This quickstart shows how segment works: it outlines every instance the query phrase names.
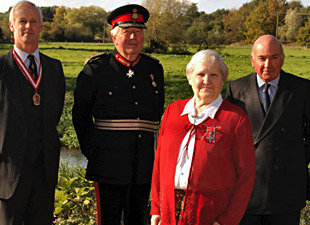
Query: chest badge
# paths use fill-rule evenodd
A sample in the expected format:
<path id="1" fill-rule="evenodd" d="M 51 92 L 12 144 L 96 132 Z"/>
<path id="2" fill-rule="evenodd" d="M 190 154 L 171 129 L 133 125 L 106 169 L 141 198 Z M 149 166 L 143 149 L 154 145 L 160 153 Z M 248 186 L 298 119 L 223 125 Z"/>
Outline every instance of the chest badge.
<path id="1" fill-rule="evenodd" d="M 133 70 L 129 68 L 128 73 L 127 71 L 126 75 L 128 78 L 132 78 L 134 75 L 134 71 Z"/>
<path id="2" fill-rule="evenodd" d="M 210 126 L 208 126 L 204 125 L 206 129 L 202 129 L 203 132 L 205 132 L 202 137 L 201 139 L 205 139 L 204 138 L 210 143 L 215 143 L 216 141 L 216 134 L 220 133 L 218 132 L 216 132 L 221 130 L 221 127 L 219 126 L 214 126 L 216 125 Z"/>

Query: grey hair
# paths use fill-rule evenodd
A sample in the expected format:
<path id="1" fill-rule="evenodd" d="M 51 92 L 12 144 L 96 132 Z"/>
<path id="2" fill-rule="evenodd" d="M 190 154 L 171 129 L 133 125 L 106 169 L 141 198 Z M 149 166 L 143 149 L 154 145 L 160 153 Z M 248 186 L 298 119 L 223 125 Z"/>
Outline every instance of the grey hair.
<path id="1" fill-rule="evenodd" d="M 19 1 L 16 5 L 12 7 L 10 11 L 9 18 L 10 23 L 12 23 L 13 24 L 15 20 L 15 13 L 16 9 L 17 9 L 22 6 L 26 4 L 30 5 L 31 6 L 36 9 L 36 10 L 39 14 L 39 21 L 41 25 L 43 22 L 43 18 L 41 10 L 33 3 L 29 1 L 25 0 L 22 1 Z"/>
<path id="2" fill-rule="evenodd" d="M 197 65 L 198 64 L 205 61 L 209 61 L 213 62 L 217 60 L 217 62 L 219 62 L 221 72 L 224 83 L 227 79 L 229 71 L 221 56 L 213 50 L 208 49 L 206 50 L 202 50 L 193 55 L 193 56 L 190 61 L 187 65 L 186 70 L 186 74 L 188 78 L 190 77 L 194 70 Z"/>
<path id="3" fill-rule="evenodd" d="M 254 48 L 257 44 L 259 40 L 260 42 L 260 38 L 264 36 L 268 36 L 274 40 L 278 45 L 280 48 L 282 58 L 282 60 L 284 56 L 284 52 L 283 47 L 281 43 L 277 38 L 272 35 L 264 35 L 260 36 L 259 38 L 257 38 L 252 47 L 251 54 L 252 57 L 254 57 Z"/>
<path id="4" fill-rule="evenodd" d="M 112 36 L 116 37 L 120 31 L 119 27 L 120 28 L 121 27 L 117 26 L 113 28 L 110 32 Z"/>
<path id="5" fill-rule="evenodd" d="M 112 36 L 116 37 L 119 33 L 121 30 L 121 29 L 125 29 L 127 28 L 123 28 L 119 26 L 117 26 L 113 28 L 110 32 Z M 143 34 L 144 33 L 144 29 L 142 29 Z"/>

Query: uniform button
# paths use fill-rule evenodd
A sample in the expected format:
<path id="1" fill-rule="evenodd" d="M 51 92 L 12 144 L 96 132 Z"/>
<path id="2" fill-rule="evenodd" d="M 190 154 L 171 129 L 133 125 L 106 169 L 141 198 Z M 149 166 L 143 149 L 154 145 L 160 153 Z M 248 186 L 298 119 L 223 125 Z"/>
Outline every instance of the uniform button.
<path id="1" fill-rule="evenodd" d="M 136 88 L 135 84 L 134 86 L 133 84 L 132 89 L 135 90 Z"/>
<path id="2" fill-rule="evenodd" d="M 155 94 L 158 94 L 158 91 L 156 89 Z"/>
<path id="3" fill-rule="evenodd" d="M 112 96 L 112 92 L 108 92 L 108 95 L 111 96 Z"/>
<path id="4" fill-rule="evenodd" d="M 135 105 L 138 105 L 138 102 L 135 102 Z"/>
<path id="5" fill-rule="evenodd" d="M 140 134 L 137 136 L 140 138 L 142 138 L 142 135 Z"/>
<path id="6" fill-rule="evenodd" d="M 284 128 L 281 128 L 282 133 L 283 132 L 284 132 L 288 131 Z"/>
<path id="7" fill-rule="evenodd" d="M 274 164 L 273 167 L 276 171 L 279 167 L 277 166 L 279 165 Z"/>

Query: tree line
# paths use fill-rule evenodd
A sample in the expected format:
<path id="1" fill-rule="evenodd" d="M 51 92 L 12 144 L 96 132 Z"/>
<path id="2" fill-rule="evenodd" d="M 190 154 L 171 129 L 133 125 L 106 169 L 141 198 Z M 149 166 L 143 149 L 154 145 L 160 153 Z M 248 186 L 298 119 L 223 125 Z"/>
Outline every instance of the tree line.
<path id="1" fill-rule="evenodd" d="M 277 37 L 284 43 L 293 42 L 305 47 L 310 47 L 310 6 L 304 7 L 299 0 L 294 0 L 289 2 L 285 0 L 252 0 L 251 2 L 243 4 L 239 9 L 230 9 L 232 10 L 221 9 L 209 14 L 198 10 L 196 3 L 191 3 L 187 0 L 144 0 L 142 4 L 150 11 L 150 18 L 147 24 L 148 30 L 145 36 L 147 46 L 146 51 L 153 52 L 184 53 L 188 52 L 188 46 L 197 46 L 197 49 L 212 48 L 223 45 L 238 43 L 243 44 L 253 43 L 256 38 L 264 34 L 271 34 Z M 52 6 L 50 7 L 41 7 L 44 21 L 43 24 L 43 30 L 40 37 L 42 41 L 96 41 L 111 42 L 110 35 L 109 35 L 111 27 L 106 23 L 106 18 L 109 13 L 102 8 L 97 6 L 92 6 L 76 8 L 70 8 L 62 6 Z M 0 42 L 8 42 L 12 41 L 12 36 L 8 26 L 8 12 L 0 14 Z"/>

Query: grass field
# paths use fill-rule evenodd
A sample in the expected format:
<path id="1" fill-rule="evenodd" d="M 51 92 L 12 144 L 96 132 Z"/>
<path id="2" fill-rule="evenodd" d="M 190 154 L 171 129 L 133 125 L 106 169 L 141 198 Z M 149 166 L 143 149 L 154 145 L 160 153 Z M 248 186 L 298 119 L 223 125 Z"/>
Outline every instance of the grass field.
<path id="1" fill-rule="evenodd" d="M 52 57 L 59 59 L 63 64 L 64 72 L 66 77 L 67 91 L 70 92 L 74 90 L 76 78 L 83 67 L 84 61 L 91 55 L 101 52 L 111 52 L 114 48 L 112 43 L 65 43 L 40 43 L 39 47 L 42 52 Z M 190 88 L 187 83 L 185 75 L 185 68 L 191 57 L 188 55 L 176 55 L 152 54 L 152 56 L 158 58 L 161 62 L 164 68 L 165 75 L 166 95 L 166 105 L 176 100 L 191 97 L 192 93 Z M 222 56 L 229 69 L 228 81 L 236 79 L 254 71 L 251 66 L 250 59 L 251 46 L 227 46 L 220 49 L 220 53 Z M 286 54 L 285 61 L 283 68 L 286 71 L 305 78 L 310 78 L 310 50 L 284 46 L 285 56 Z M 12 46 L 12 44 L 0 44 L 0 54 L 6 53 Z M 225 93 L 226 82 L 223 89 L 223 93 Z"/>

